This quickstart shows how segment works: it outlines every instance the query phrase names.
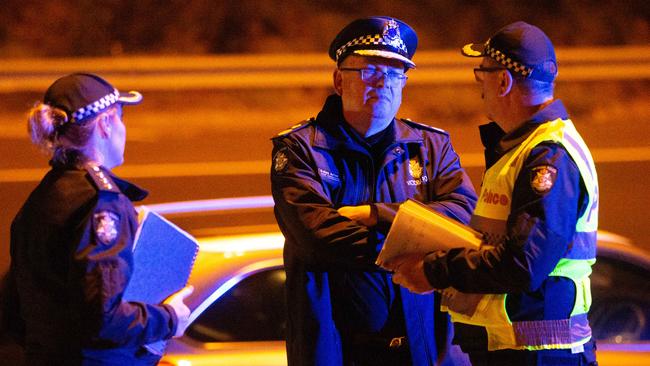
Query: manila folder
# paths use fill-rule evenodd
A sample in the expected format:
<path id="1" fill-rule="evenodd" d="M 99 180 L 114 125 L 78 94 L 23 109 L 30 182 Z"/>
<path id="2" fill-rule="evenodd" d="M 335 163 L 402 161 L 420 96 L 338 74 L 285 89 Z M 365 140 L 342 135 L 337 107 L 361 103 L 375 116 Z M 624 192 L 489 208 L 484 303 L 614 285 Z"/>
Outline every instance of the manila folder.
<path id="1" fill-rule="evenodd" d="M 466 226 L 433 210 L 429 207 L 415 200 L 406 200 L 400 207 L 392 224 L 383 246 L 376 260 L 376 264 L 390 270 L 386 265 L 394 258 L 408 254 L 420 254 L 424 255 L 432 251 L 463 247 L 478 249 L 482 243 L 481 234 Z"/>

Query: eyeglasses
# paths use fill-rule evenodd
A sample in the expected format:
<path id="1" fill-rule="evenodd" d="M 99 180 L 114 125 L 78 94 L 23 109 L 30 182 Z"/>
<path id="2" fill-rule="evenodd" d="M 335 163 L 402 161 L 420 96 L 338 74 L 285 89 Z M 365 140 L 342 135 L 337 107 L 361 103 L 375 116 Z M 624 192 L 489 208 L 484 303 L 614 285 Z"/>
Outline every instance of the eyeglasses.
<path id="1" fill-rule="evenodd" d="M 378 69 L 362 68 L 341 68 L 338 70 L 345 71 L 355 71 L 360 73 L 361 79 L 365 84 L 371 85 L 376 84 L 383 76 L 387 87 L 398 87 L 404 86 L 404 84 L 408 78 L 407 76 L 402 73 L 394 72 L 385 72 Z"/>
<path id="2" fill-rule="evenodd" d="M 476 81 L 481 81 L 484 79 L 480 75 L 481 72 L 493 72 L 503 70 L 508 70 L 504 67 L 485 67 L 479 66 L 481 67 L 475 68 L 473 70 Z"/>

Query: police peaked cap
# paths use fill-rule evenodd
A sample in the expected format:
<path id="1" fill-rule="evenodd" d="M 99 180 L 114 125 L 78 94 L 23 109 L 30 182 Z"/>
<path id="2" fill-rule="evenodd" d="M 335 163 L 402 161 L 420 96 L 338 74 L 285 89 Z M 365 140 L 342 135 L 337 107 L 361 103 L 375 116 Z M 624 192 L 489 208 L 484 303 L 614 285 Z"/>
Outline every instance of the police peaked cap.
<path id="1" fill-rule="evenodd" d="M 363 56 L 372 56 L 398 60 L 403 62 L 406 67 L 415 68 L 415 63 L 411 60 L 416 50 L 418 41 L 415 31 L 407 24 L 397 19 L 384 16 L 374 16 L 355 20 L 342 29 L 331 43 L 329 50 L 329 56 L 339 64 L 350 54 L 355 54 Z"/>
<path id="2" fill-rule="evenodd" d="M 43 103 L 58 108 L 66 112 L 68 121 L 73 122 L 80 122 L 96 115 L 107 108 L 116 103 L 132 105 L 142 102 L 142 95 L 136 91 L 131 91 L 127 93 L 122 93 L 108 82 L 97 75 L 88 73 L 74 73 L 62 77 L 56 80 L 47 90 L 44 96 Z"/>
<path id="3" fill-rule="evenodd" d="M 548 82 L 552 82 L 557 74 L 557 62 L 553 44 L 547 36 L 540 28 L 522 21 L 518 21 L 504 27 L 497 32 L 484 43 L 471 43 L 464 46 L 461 51 L 464 56 L 471 57 L 489 57 L 504 66 L 509 70 L 522 77 Z"/>

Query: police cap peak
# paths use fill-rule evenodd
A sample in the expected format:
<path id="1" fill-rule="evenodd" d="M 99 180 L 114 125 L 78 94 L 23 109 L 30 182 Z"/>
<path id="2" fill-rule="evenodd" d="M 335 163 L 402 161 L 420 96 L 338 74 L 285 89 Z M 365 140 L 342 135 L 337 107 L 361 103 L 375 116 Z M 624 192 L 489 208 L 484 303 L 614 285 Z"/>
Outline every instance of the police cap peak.
<path id="1" fill-rule="evenodd" d="M 355 54 L 363 56 L 372 56 L 398 60 L 403 62 L 406 67 L 415 68 L 415 63 L 411 60 L 416 50 L 418 41 L 415 31 L 408 25 L 400 20 L 385 16 L 374 16 L 355 20 L 342 29 L 331 43 L 329 50 L 329 56 L 339 64 L 350 54 Z"/>
<path id="2" fill-rule="evenodd" d="M 504 27 L 498 31 L 484 43 L 471 43 L 464 46 L 460 52 L 466 57 L 489 57 L 501 64 L 511 71 L 523 77 L 541 81 L 552 82 L 557 75 L 557 61 L 553 45 L 549 38 L 540 28 L 519 20 Z"/>

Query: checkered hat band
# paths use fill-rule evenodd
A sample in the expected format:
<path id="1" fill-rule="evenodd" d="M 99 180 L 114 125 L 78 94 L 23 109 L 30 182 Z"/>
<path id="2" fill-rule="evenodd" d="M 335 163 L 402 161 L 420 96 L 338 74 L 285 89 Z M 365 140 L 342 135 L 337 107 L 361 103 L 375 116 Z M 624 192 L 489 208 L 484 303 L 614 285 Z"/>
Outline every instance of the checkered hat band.
<path id="1" fill-rule="evenodd" d="M 518 62 L 513 60 L 500 51 L 494 48 L 487 44 L 486 50 L 486 54 L 490 56 L 491 58 L 505 66 L 508 69 L 521 75 L 525 77 L 529 77 L 533 71 L 533 68 L 531 68 Z"/>
<path id="2" fill-rule="evenodd" d="M 83 107 L 72 113 L 73 121 L 79 121 L 92 115 L 96 114 L 100 111 L 114 104 L 118 101 L 120 95 L 118 90 L 114 90 L 112 93 L 108 94 L 96 101 L 84 107 Z"/>
<path id="3" fill-rule="evenodd" d="M 356 38 L 348 42 L 339 48 L 336 52 L 336 59 L 338 60 L 341 55 L 350 47 L 361 45 L 384 45 L 393 47 L 398 49 L 406 55 L 408 53 L 406 46 L 401 38 L 399 38 L 395 41 L 391 43 L 385 42 L 383 35 L 376 34 L 374 35 L 368 35 Z"/>

